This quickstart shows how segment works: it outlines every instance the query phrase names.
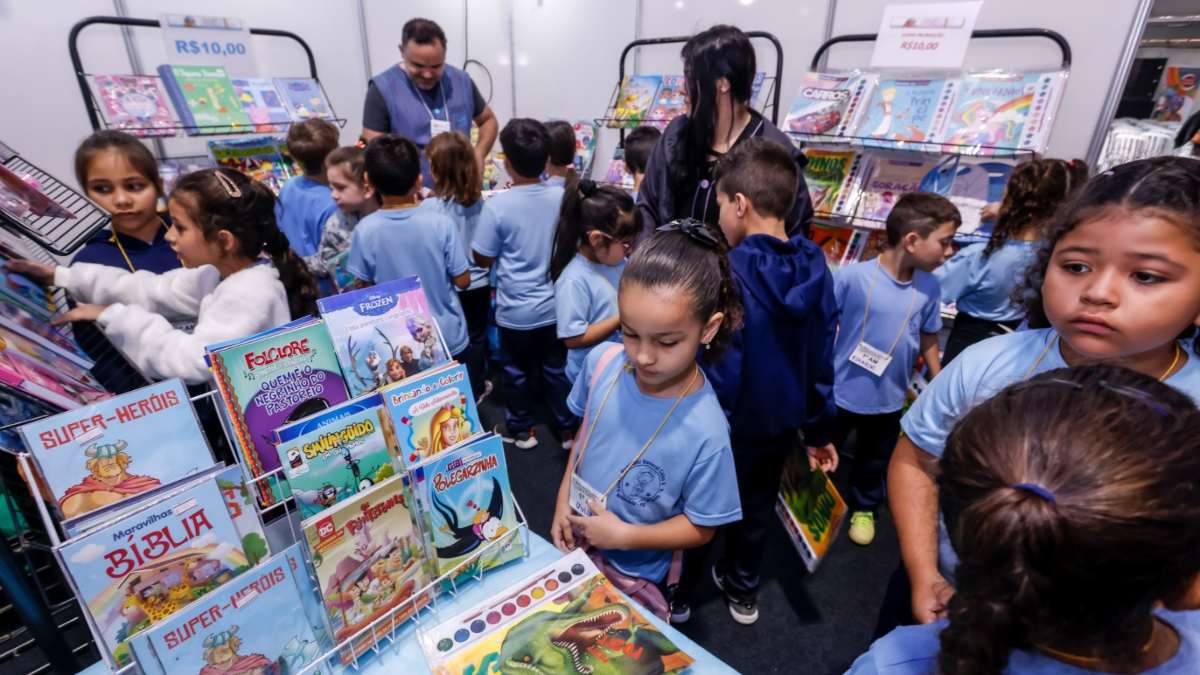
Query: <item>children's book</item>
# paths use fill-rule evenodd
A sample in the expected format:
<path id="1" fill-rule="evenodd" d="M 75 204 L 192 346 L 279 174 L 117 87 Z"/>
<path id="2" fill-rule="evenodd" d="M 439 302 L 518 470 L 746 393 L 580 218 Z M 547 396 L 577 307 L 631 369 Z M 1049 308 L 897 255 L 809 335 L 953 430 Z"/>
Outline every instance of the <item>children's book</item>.
<path id="1" fill-rule="evenodd" d="M 634 186 L 634 182 L 632 174 L 626 170 L 624 159 L 624 149 L 620 147 L 615 148 L 613 157 L 608 167 L 604 181 L 610 184 L 617 185 L 628 190 L 632 190 Z"/>
<path id="2" fill-rule="evenodd" d="M 0 329 L 19 335 L 70 361 L 78 367 L 90 370 L 95 364 L 75 341 L 73 337 L 67 332 L 68 328 L 51 326 L 43 321 L 34 319 L 32 314 L 20 306 L 0 300 Z"/>
<path id="3" fill-rule="evenodd" d="M 152 489 L 188 476 L 212 465 L 214 460 L 200 427 L 183 383 L 177 379 L 170 379 L 93 404 L 24 425 L 20 430 L 21 436 L 47 482 L 62 518 L 69 521 L 102 507 L 128 500 Z"/>
<path id="4" fill-rule="evenodd" d="M 16 432 L 16 425 L 24 423 L 29 420 L 57 414 L 59 409 L 15 388 L 0 385 L 0 427 L 5 427 L 4 431 L 12 432 L 11 444 L 6 443 L 2 446 L 17 452 L 25 446 Z"/>
<path id="5" fill-rule="evenodd" d="M 53 369 L 17 350 L 6 345 L 0 345 L 0 383 L 31 395 L 64 410 L 70 410 L 108 398 L 110 394 L 97 385 L 88 385 L 77 381 Z"/>
<path id="6" fill-rule="evenodd" d="M 986 166 L 987 162 L 958 155 L 948 155 L 941 158 L 935 167 L 926 173 L 919 187 L 920 191 L 938 194 L 947 198 L 958 208 L 962 222 L 955 235 L 967 236 L 974 233 L 982 226 L 980 210 L 990 201 L 992 177 Z"/>
<path id="7" fill-rule="evenodd" d="M 852 228 L 825 225 L 813 223 L 810 230 L 811 240 L 822 250 L 831 269 L 838 269 L 849 248 L 850 239 L 853 232 Z"/>
<path id="8" fill-rule="evenodd" d="M 309 518 L 395 475 L 394 442 L 391 438 L 388 419 L 379 399 L 376 395 L 376 405 L 341 417 L 333 422 L 278 444 L 277 451 L 292 493 L 296 498 L 302 518 Z"/>
<path id="9" fill-rule="evenodd" d="M 645 117 L 645 122 L 663 129 L 677 116 L 687 111 L 686 87 L 686 81 L 682 75 L 664 75 L 653 104 Z"/>
<path id="10" fill-rule="evenodd" d="M 481 433 L 482 427 L 474 396 L 465 366 L 453 363 L 439 369 L 390 385 L 381 392 L 395 436 L 401 466 L 407 468 Z"/>
<path id="11" fill-rule="evenodd" d="M 329 337 L 322 322 L 308 318 L 231 344 L 213 345 L 205 349 L 248 479 L 254 479 L 281 467 L 275 447 L 275 429 L 346 400 L 348 396 Z M 267 506 L 282 497 L 266 487 L 269 481 L 261 481 L 255 486 L 260 502 Z"/>
<path id="12" fill-rule="evenodd" d="M 335 119 L 331 106 L 319 82 L 311 78 L 275 78 L 276 85 L 289 111 L 293 121 L 302 121 L 314 118 L 321 118 L 329 120 Z"/>
<path id="13" fill-rule="evenodd" d="M 784 121 L 785 130 L 794 133 L 820 135 L 842 135 L 847 126 L 852 101 L 860 102 L 871 80 L 862 74 L 854 73 L 839 74 L 816 72 L 807 72 L 804 77 L 799 91 Z M 862 106 L 854 106 L 853 110 L 861 110 Z"/>
<path id="14" fill-rule="evenodd" d="M 34 218 L 46 217 L 69 220 L 76 219 L 76 215 L 43 192 L 40 183 L 31 175 L 19 176 L 4 165 L 0 163 L 0 211 L 21 222 Z"/>
<path id="15" fill-rule="evenodd" d="M 38 318 L 48 322 L 57 312 L 59 308 L 56 303 L 48 293 L 46 287 L 22 275 L 0 268 L 0 302 L 12 303 Z"/>
<path id="16" fill-rule="evenodd" d="M 212 140 L 208 142 L 209 151 L 218 166 L 235 169 L 264 184 L 277 195 L 283 184 L 293 176 L 278 151 L 279 138 L 266 136 L 253 138 Z"/>
<path id="17" fill-rule="evenodd" d="M 0 344 L 5 349 L 15 349 L 73 381 L 94 388 L 100 388 L 100 385 L 87 369 L 79 364 L 76 360 L 64 356 L 58 351 L 46 346 L 43 342 L 30 339 L 24 334 L 8 329 L 4 321 L 0 318 Z"/>
<path id="18" fill-rule="evenodd" d="M 950 151 L 972 148 L 982 155 L 994 154 L 997 150 L 1025 149 L 1039 152 L 1044 150 L 1052 120 L 1058 105 L 1065 79 L 1064 72 L 1041 73 L 985 72 L 968 74 L 956 83 L 954 100 L 942 140 Z"/>
<path id="19" fill-rule="evenodd" d="M 414 488 L 424 521 L 429 556 L 435 576 L 442 576 L 459 568 L 458 574 L 472 573 L 476 568 L 487 570 L 523 556 L 523 544 L 518 532 L 520 525 L 509 480 L 502 441 L 499 436 L 488 434 L 464 445 L 435 455 L 412 470 Z M 465 563 L 493 542 L 498 542 L 483 556 L 460 568 Z"/>
<path id="20" fill-rule="evenodd" d="M 756 109 L 760 109 L 760 101 L 763 91 L 763 86 L 765 82 L 766 72 L 756 72 L 752 84 L 752 88 L 750 98 L 748 102 L 749 107 Z"/>
<path id="21" fill-rule="evenodd" d="M 578 673 L 620 673 L 626 675 L 653 675 L 686 673 L 695 659 L 680 649 L 659 627 L 645 616 L 644 609 L 618 592 L 582 550 L 575 550 L 507 588 L 492 594 L 487 600 L 417 636 L 431 671 L 438 675 L 471 675 L 487 672 L 532 672 L 571 675 Z"/>
<path id="22" fill-rule="evenodd" d="M 922 179 L 934 167 L 933 163 L 922 157 L 890 156 L 873 158 L 869 175 L 865 180 L 855 216 L 855 225 L 880 229 L 884 228 L 886 219 L 895 203 L 903 194 L 919 190 Z"/>
<path id="23" fill-rule="evenodd" d="M 323 621 L 313 626 L 304 612 L 296 611 L 304 602 L 306 568 L 301 564 L 300 544 L 296 543 L 255 567 L 251 573 L 221 587 L 132 639 L 130 645 L 143 675 L 165 675 L 179 673 L 285 674 L 299 672 L 333 645 Z M 314 673 L 327 672 L 319 668 Z"/>
<path id="24" fill-rule="evenodd" d="M 121 667 L 131 662 L 126 641 L 249 569 L 238 534 L 215 480 L 209 480 L 92 530 L 55 548 L 56 554 L 112 664 Z"/>
<path id="25" fill-rule="evenodd" d="M 809 191 L 814 212 L 819 215 L 831 215 L 835 214 L 841 192 L 857 155 L 855 151 L 840 151 L 806 148 L 804 152 L 808 160 L 803 172 Z"/>
<path id="26" fill-rule="evenodd" d="M 291 120 L 290 113 L 271 78 L 233 78 L 231 81 L 243 110 L 249 116 L 256 132 L 271 133 L 286 132 Z"/>
<path id="27" fill-rule="evenodd" d="M 158 73 L 188 135 L 218 134 L 245 131 L 250 125 L 250 118 L 243 110 L 232 83 L 224 68 L 220 66 L 195 66 L 162 64 L 158 68 Z"/>
<path id="28" fill-rule="evenodd" d="M 776 504 L 776 511 L 809 572 L 813 572 L 830 548 L 840 529 L 841 523 L 846 513 L 846 504 L 827 475 L 819 470 L 810 470 L 805 453 L 795 453 L 785 462 Z"/>
<path id="29" fill-rule="evenodd" d="M 867 139 L 882 139 L 892 141 L 927 142 L 938 139 L 947 118 L 953 96 L 953 80 L 935 79 L 881 79 L 873 89 L 871 96 L 853 135 Z"/>
<path id="30" fill-rule="evenodd" d="M 1194 108 L 1200 80 L 1200 68 L 1193 68 L 1174 66 L 1167 66 L 1160 83 L 1160 88 L 1151 117 L 1155 120 L 1169 122 L 1180 122 L 1188 119 Z"/>
<path id="31" fill-rule="evenodd" d="M 108 128 L 122 130 L 136 136 L 177 136 L 179 126 L 171 112 L 167 99 L 155 77 L 139 75 L 93 75 L 89 78 L 98 107 Z"/>
<path id="32" fill-rule="evenodd" d="M 394 280 L 370 287 L 319 299 L 318 307 L 334 344 L 338 361 L 353 397 L 444 364 L 449 360 L 448 350 L 440 330 L 429 308 L 419 277 L 413 276 Z"/>
<path id="33" fill-rule="evenodd" d="M 510 188 L 512 184 L 512 180 L 505 166 L 505 157 L 503 152 L 495 147 L 489 154 L 484 166 L 483 177 L 483 191 L 490 191 L 504 190 Z"/>
<path id="34" fill-rule="evenodd" d="M 576 142 L 576 151 L 574 162 L 576 173 L 583 178 L 590 175 L 593 164 L 597 140 L 598 126 L 591 120 L 576 120 L 571 122 Z"/>
<path id="35" fill-rule="evenodd" d="M 375 637 L 388 633 L 392 627 L 408 619 L 431 600 L 426 589 L 431 580 L 425 560 L 422 540 L 414 516 L 408 475 L 401 474 L 354 496 L 302 524 L 335 642 L 343 641 L 399 606 L 393 618 L 381 624 Z M 352 646 L 356 655 L 365 651 L 373 642 L 371 635 Z"/>
<path id="36" fill-rule="evenodd" d="M 632 128 L 637 126 L 646 115 L 654 101 L 663 78 L 663 75 L 626 75 L 618 93 L 612 120 L 607 123 L 610 128 Z"/>
<path id="37" fill-rule="evenodd" d="M 215 162 L 209 155 L 202 155 L 192 157 L 159 159 L 159 173 L 162 180 L 165 193 L 170 195 L 180 177 L 192 172 L 217 167 Z"/>

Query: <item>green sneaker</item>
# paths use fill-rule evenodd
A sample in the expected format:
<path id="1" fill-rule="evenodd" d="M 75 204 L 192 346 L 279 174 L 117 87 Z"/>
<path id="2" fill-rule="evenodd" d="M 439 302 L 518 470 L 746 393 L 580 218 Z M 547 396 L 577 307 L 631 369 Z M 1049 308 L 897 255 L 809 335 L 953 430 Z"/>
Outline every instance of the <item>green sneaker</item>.
<path id="1" fill-rule="evenodd" d="M 864 546 L 871 544 L 875 536 L 875 518 L 873 512 L 867 511 L 856 511 L 851 514 L 848 536 L 852 542 L 859 545 Z"/>

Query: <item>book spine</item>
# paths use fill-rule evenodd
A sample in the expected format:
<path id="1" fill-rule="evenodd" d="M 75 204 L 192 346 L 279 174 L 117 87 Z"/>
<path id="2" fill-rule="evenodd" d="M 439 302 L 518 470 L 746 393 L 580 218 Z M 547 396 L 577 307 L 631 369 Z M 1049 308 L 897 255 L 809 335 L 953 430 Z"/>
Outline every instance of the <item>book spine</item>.
<path id="1" fill-rule="evenodd" d="M 176 112 L 181 124 L 184 128 L 188 136 L 197 135 L 196 122 L 191 112 L 171 66 L 164 64 L 159 66 L 157 70 L 169 99 Z"/>
<path id="2" fill-rule="evenodd" d="M 260 477 L 263 472 L 262 466 L 258 458 L 230 377 L 225 367 L 221 353 L 212 353 L 212 369 L 219 393 L 235 437 L 231 439 L 236 445 L 235 449 L 241 456 L 244 472 L 248 482 Z M 269 486 L 260 481 L 254 481 L 254 491 L 259 495 L 259 503 L 263 506 L 268 506 L 274 503 L 273 492 Z"/>

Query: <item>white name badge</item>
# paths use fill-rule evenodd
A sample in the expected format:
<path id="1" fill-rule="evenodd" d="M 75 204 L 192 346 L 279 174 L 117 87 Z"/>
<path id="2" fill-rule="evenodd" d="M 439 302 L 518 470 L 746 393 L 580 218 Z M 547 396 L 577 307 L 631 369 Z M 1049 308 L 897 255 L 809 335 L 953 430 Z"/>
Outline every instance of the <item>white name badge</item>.
<path id="1" fill-rule="evenodd" d="M 850 363 L 863 368 L 877 377 L 881 377 L 893 359 L 893 357 L 863 341 L 858 344 L 849 358 Z"/>
<path id="2" fill-rule="evenodd" d="M 450 122 L 447 120 L 431 119 L 430 124 L 430 137 L 431 139 L 443 133 L 451 132 L 452 128 Z"/>
<path id="3" fill-rule="evenodd" d="M 588 504 L 588 500 L 595 500 L 606 508 L 606 497 L 576 474 L 572 472 L 569 494 L 569 504 L 576 513 L 583 516 L 595 516 Z"/>

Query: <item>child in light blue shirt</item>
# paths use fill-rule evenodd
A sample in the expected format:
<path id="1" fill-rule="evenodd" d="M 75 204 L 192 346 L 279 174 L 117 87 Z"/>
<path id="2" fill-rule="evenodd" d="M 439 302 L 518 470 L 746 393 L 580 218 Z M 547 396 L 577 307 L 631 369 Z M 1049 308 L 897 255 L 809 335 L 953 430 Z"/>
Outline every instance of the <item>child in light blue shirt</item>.
<path id="1" fill-rule="evenodd" d="M 565 188 L 569 180 L 575 173 L 575 162 L 577 143 L 574 129 L 570 123 L 562 120 L 553 120 L 545 123 L 550 139 L 548 160 L 546 164 L 544 182 L 548 185 Z"/>
<path id="2" fill-rule="evenodd" d="M 276 217 L 281 231 L 286 235 L 293 250 L 301 257 L 313 256 L 318 251 L 324 223 L 339 211 L 326 180 L 324 163 L 327 155 L 338 147 L 339 135 L 338 128 L 326 120 L 315 118 L 291 125 L 287 135 L 288 151 L 304 170 L 304 175 L 292 178 L 281 187 L 276 206 Z"/>

